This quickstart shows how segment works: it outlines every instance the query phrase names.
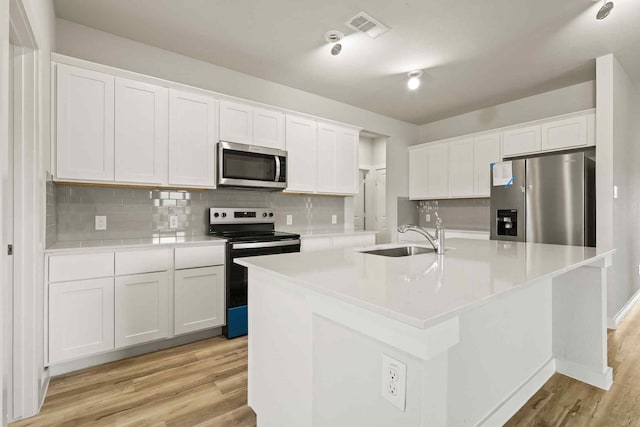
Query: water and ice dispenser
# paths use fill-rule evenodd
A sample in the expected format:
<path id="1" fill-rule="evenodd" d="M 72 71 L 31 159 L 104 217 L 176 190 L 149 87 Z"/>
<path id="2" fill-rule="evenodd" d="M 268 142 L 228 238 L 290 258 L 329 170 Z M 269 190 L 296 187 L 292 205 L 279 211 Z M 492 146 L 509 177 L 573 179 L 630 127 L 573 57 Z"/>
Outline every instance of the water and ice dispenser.
<path id="1" fill-rule="evenodd" d="M 496 234 L 499 236 L 504 236 L 517 237 L 518 209 L 509 209 L 507 210 L 497 210 L 496 221 Z"/>

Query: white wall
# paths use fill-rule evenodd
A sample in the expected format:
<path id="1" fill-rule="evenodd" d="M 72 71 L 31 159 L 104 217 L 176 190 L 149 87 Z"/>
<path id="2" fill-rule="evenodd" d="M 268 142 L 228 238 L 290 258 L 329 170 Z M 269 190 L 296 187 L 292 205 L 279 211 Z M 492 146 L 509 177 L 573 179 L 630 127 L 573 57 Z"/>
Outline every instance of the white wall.
<path id="1" fill-rule="evenodd" d="M 640 158 L 640 76 L 630 76 L 613 55 L 607 55 L 597 59 L 597 185 L 597 220 L 598 228 L 597 232 L 598 246 L 616 249 L 612 267 L 608 274 L 608 313 L 612 327 L 623 318 L 625 306 L 640 289 L 640 280 L 638 269 L 640 265 L 640 225 L 637 220 L 640 213 L 640 174 L 637 168 Z M 618 186 L 618 199 L 613 198 L 613 186 Z"/>
<path id="2" fill-rule="evenodd" d="M 387 182 L 387 201 L 390 227 L 395 230 L 396 216 L 396 198 L 408 195 L 408 156 L 405 148 L 418 142 L 418 127 L 413 125 L 313 94 L 228 69 L 165 50 L 147 45 L 67 21 L 58 19 L 56 23 L 56 52 L 63 54 L 190 85 L 231 95 L 355 125 L 372 132 L 390 136 L 387 148 L 387 160 L 390 178 Z"/>
<path id="3" fill-rule="evenodd" d="M 595 81 L 590 81 L 575 85 L 482 109 L 430 123 L 420 126 L 420 142 L 428 142 L 502 127 L 558 115 L 589 109 L 595 107 Z"/>
<path id="4" fill-rule="evenodd" d="M 361 135 L 359 141 L 359 165 L 360 169 L 370 169 L 373 163 L 373 138 L 367 137 Z"/>

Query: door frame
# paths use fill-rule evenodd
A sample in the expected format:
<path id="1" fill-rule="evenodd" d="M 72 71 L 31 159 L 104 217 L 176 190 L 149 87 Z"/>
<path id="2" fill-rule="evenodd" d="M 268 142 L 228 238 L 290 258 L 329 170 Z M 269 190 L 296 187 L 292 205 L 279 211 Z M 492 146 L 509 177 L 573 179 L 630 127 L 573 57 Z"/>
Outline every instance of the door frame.
<path id="1" fill-rule="evenodd" d="M 38 412 L 41 402 L 41 384 L 46 376 L 42 376 L 43 360 L 42 318 L 44 313 L 43 288 L 43 248 L 41 244 L 44 234 L 40 212 L 43 202 L 44 187 L 42 182 L 43 154 L 41 120 L 40 61 L 36 35 L 31 24 L 30 13 L 21 0 L 0 0 L 0 16 L 9 17 L 0 21 L 2 64 L 8 64 L 8 55 L 13 48 L 13 87 L 9 87 L 9 74 L 8 65 L 0 69 L 0 125 L 6 142 L 8 135 L 2 125 L 8 123 L 9 117 L 13 116 L 13 142 L 13 149 L 13 173 L 13 284 L 1 283 L 3 287 L 12 286 L 13 310 L 12 325 L 0 324 L 0 344 L 4 355 L 6 345 L 11 348 L 12 381 L 13 389 L 8 391 L 12 396 L 12 407 L 4 407 L 0 402 L 2 417 L 1 423 L 33 415 Z M 13 92 L 13 104 L 9 105 L 9 91 Z M 7 154 L 8 148 L 2 145 L 0 154 Z M 6 173 L 4 166 L 0 165 L 2 174 Z M 3 257 L 7 248 L 1 247 Z M 0 306 L 9 302 L 0 300 Z M 4 199 L 0 193 L 0 204 Z M 0 369 L 5 369 L 2 362 Z"/>

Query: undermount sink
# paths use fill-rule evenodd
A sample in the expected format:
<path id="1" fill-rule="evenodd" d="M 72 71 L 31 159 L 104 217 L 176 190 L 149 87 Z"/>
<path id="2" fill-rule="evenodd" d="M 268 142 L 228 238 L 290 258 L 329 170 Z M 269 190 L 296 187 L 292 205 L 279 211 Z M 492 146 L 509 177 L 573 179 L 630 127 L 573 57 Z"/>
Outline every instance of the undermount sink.
<path id="1" fill-rule="evenodd" d="M 397 247 L 382 249 L 372 250 L 366 251 L 362 251 L 362 253 L 382 256 L 393 257 L 400 257 L 416 255 L 429 253 L 433 253 L 436 251 L 432 248 L 423 247 L 410 245 L 408 246 Z"/>

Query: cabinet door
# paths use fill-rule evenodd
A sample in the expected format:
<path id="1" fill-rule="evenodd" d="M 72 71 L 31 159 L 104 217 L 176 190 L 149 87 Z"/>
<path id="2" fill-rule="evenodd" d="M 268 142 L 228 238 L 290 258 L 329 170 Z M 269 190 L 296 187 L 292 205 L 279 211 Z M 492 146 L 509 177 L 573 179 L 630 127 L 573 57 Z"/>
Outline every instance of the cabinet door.
<path id="1" fill-rule="evenodd" d="M 225 325 L 224 266 L 191 269 L 179 270 L 175 271 L 175 282 L 174 287 L 175 299 L 175 335 Z"/>
<path id="2" fill-rule="evenodd" d="M 115 277 L 115 347 L 119 348 L 164 338 L 168 336 L 168 272 L 159 272 L 119 277 Z"/>
<path id="3" fill-rule="evenodd" d="M 587 116 L 575 117 L 542 124 L 541 126 L 542 138 L 541 144 L 542 150 L 555 150 L 582 146 L 586 146 L 588 142 L 587 137 Z"/>
<path id="4" fill-rule="evenodd" d="M 220 140 L 245 144 L 253 144 L 253 109 L 250 105 L 224 100 L 220 100 Z"/>
<path id="5" fill-rule="evenodd" d="M 409 194 L 411 200 L 420 200 L 426 198 L 428 193 L 427 184 L 428 146 L 422 146 L 421 147 L 412 149 L 409 150 Z"/>
<path id="6" fill-rule="evenodd" d="M 449 191 L 451 197 L 466 197 L 474 195 L 474 143 L 472 138 L 467 138 L 462 140 L 450 142 L 449 145 Z"/>
<path id="7" fill-rule="evenodd" d="M 491 168 L 491 164 L 501 161 L 500 148 L 500 133 L 493 133 L 480 136 L 474 138 L 474 195 L 479 196 L 490 196 Z"/>
<path id="8" fill-rule="evenodd" d="M 114 181 L 114 77 L 103 73 L 60 64 L 57 67 L 57 138 L 57 170 L 56 175 L 58 179 L 109 181 Z"/>
<path id="9" fill-rule="evenodd" d="M 287 191 L 298 192 L 315 192 L 317 187 L 318 154 L 317 149 L 317 122 L 314 120 L 290 115 L 286 115 L 286 136 L 287 164 Z"/>
<path id="10" fill-rule="evenodd" d="M 170 90 L 169 95 L 169 181 L 169 185 L 215 188 L 216 180 L 216 161 L 215 146 L 216 142 L 215 123 L 217 101 L 211 97 L 174 90 Z"/>
<path id="11" fill-rule="evenodd" d="M 285 149 L 285 115 L 281 112 L 260 108 L 253 108 L 253 140 L 252 144 L 265 147 L 283 150 Z"/>
<path id="12" fill-rule="evenodd" d="M 359 169 L 358 158 L 358 153 L 359 133 L 355 131 L 347 129 L 340 129 L 338 135 L 335 157 L 336 171 L 336 192 L 342 194 L 358 194 L 359 190 L 358 181 L 358 173 Z"/>
<path id="13" fill-rule="evenodd" d="M 448 197 L 449 193 L 448 183 L 449 149 L 448 143 L 434 143 L 428 145 L 427 180 L 427 196 L 430 198 L 435 198 Z"/>
<path id="14" fill-rule="evenodd" d="M 113 278 L 97 279 L 58 283 L 49 285 L 49 359 L 51 363 L 55 363 L 103 352 L 114 348 L 114 285 Z"/>
<path id="15" fill-rule="evenodd" d="M 318 128 L 318 191 L 322 193 L 335 193 L 337 189 L 336 176 L 337 167 L 336 162 L 336 148 L 338 144 L 338 128 L 327 124 L 319 123 Z"/>
<path id="16" fill-rule="evenodd" d="M 153 184 L 166 184 L 168 171 L 167 157 L 168 153 L 168 90 L 162 87 L 123 78 L 116 78 L 115 88 L 115 181 Z"/>
<path id="17" fill-rule="evenodd" d="M 536 152 L 541 150 L 541 144 L 540 125 L 535 125 L 527 127 L 509 130 L 503 133 L 503 142 L 502 153 L 504 157 L 524 154 Z"/>

